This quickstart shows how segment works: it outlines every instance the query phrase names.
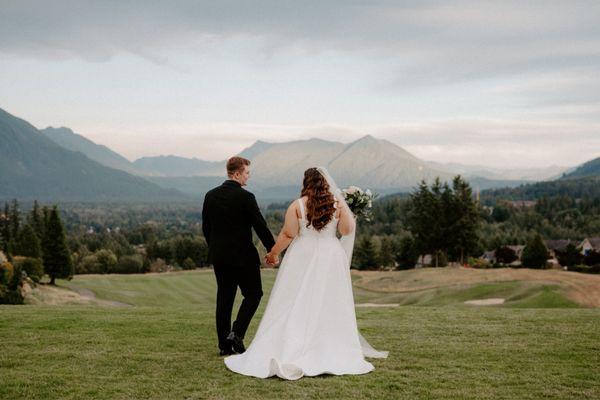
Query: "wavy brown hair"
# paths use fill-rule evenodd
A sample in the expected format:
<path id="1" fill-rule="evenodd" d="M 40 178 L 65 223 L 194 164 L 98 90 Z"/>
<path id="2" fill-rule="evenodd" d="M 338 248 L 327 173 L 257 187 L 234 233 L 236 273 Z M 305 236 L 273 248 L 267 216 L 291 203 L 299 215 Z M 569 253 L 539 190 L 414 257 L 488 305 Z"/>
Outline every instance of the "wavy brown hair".
<path id="1" fill-rule="evenodd" d="M 335 200 L 329 189 L 329 185 L 323 175 L 315 168 L 308 168 L 304 174 L 303 187 L 301 192 L 301 196 L 307 196 L 307 202 L 306 209 L 307 213 L 306 217 L 308 221 L 307 227 L 311 225 L 318 231 L 324 228 L 332 219 L 335 212 L 334 204 Z"/>

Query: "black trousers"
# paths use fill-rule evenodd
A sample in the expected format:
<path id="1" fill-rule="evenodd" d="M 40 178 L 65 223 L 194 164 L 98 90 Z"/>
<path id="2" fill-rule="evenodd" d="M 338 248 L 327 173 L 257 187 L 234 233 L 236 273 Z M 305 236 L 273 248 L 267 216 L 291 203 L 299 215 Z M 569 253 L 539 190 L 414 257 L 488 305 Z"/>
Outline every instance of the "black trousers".
<path id="1" fill-rule="evenodd" d="M 244 338 L 248 326 L 259 305 L 263 293 L 259 266 L 242 266 L 214 265 L 214 270 L 217 282 L 216 317 L 216 323 L 219 346 L 220 349 L 227 349 L 229 344 L 226 338 L 232 330 L 239 337 Z M 234 301 L 238 285 L 244 298 L 232 327 L 231 322 Z"/>

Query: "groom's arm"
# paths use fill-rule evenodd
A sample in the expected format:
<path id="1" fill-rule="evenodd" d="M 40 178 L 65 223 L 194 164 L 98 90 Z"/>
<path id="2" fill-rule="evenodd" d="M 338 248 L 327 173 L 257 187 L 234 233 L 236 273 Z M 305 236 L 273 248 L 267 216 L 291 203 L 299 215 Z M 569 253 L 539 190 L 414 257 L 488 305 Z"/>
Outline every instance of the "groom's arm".
<path id="1" fill-rule="evenodd" d="M 254 194 L 250 193 L 248 205 L 251 221 L 252 226 L 256 232 L 259 238 L 268 252 L 269 252 L 275 243 L 273 236 L 267 225 L 267 224 L 261 213 L 256 200 Z"/>
<path id="2" fill-rule="evenodd" d="M 210 245 L 210 221 L 208 216 L 207 205 L 207 200 L 206 196 L 205 196 L 202 209 L 202 229 L 207 245 Z"/>

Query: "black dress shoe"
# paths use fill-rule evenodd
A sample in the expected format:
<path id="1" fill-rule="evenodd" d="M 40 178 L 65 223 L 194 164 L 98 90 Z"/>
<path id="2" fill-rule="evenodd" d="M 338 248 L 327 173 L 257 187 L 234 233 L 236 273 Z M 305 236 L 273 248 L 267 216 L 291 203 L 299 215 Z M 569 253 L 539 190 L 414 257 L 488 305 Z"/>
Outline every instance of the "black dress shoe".
<path id="1" fill-rule="evenodd" d="M 235 352 L 231 348 L 229 349 L 221 349 L 219 355 L 222 356 L 226 356 L 235 354 Z"/>
<path id="2" fill-rule="evenodd" d="M 236 353 L 241 354 L 245 352 L 246 350 L 243 341 L 243 339 L 238 336 L 232 331 L 228 336 L 227 338 L 232 344 L 233 349 Z"/>

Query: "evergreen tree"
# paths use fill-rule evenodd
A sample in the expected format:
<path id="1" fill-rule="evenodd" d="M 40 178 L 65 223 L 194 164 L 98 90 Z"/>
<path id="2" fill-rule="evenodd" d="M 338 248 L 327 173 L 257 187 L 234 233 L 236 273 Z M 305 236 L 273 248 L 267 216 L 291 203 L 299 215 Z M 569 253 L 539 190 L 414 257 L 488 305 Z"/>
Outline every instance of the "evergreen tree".
<path id="1" fill-rule="evenodd" d="M 425 181 L 423 179 L 420 183 L 416 191 L 411 194 L 411 209 L 408 215 L 407 224 L 415 240 L 417 254 L 433 254 L 435 251 L 435 243 L 436 236 L 431 228 L 437 224 L 435 210 L 436 206 L 436 200 Z"/>
<path id="2" fill-rule="evenodd" d="M 395 255 L 395 260 L 398 265 L 397 269 L 401 270 L 414 268 L 416 263 L 418 259 L 418 254 L 415 247 L 415 243 L 412 237 L 406 236 L 401 239 L 399 244 L 398 249 Z"/>
<path id="3" fill-rule="evenodd" d="M 583 260 L 583 256 L 580 251 L 573 243 L 569 243 L 563 251 L 556 251 L 556 255 L 560 265 L 565 266 L 572 266 L 581 264 Z"/>
<path id="4" fill-rule="evenodd" d="M 453 247 L 451 252 L 463 265 L 467 256 L 471 256 L 478 247 L 479 239 L 479 231 L 481 218 L 472 195 L 472 191 L 469 184 L 461 178 L 458 174 L 453 180 L 454 204 L 452 211 L 456 213 L 450 235 L 453 239 Z"/>
<path id="5" fill-rule="evenodd" d="M 523 250 L 521 259 L 523 267 L 534 268 L 545 268 L 548 257 L 548 252 L 546 247 L 542 240 L 541 236 L 539 234 L 529 241 Z"/>
<path id="6" fill-rule="evenodd" d="M 12 203 L 9 215 L 9 219 L 10 233 L 11 239 L 16 239 L 20 228 L 20 212 L 19 205 L 17 199 L 14 199 Z"/>
<path id="7" fill-rule="evenodd" d="M 8 202 L 5 202 L 3 217 L 0 221 L 2 224 L 0 233 L 2 237 L 2 250 L 8 257 L 9 253 L 9 244 L 11 240 L 11 233 L 9 217 L 10 213 L 10 210 Z"/>
<path id="8" fill-rule="evenodd" d="M 375 269 L 377 265 L 377 256 L 375 246 L 371 237 L 367 235 L 362 237 L 359 241 L 355 248 L 354 252 L 353 261 L 353 267 L 360 269 Z"/>
<path id="9" fill-rule="evenodd" d="M 41 258 L 42 254 L 40 242 L 34 230 L 31 225 L 27 224 L 19 231 L 17 236 L 13 250 L 13 254 L 23 256 L 35 258 Z"/>
<path id="10" fill-rule="evenodd" d="M 391 238 L 387 236 L 381 238 L 381 243 L 379 253 L 379 264 L 384 267 L 394 266 L 395 253 L 394 250 L 394 244 Z"/>
<path id="11" fill-rule="evenodd" d="M 28 217 L 28 222 L 33 228 L 39 240 L 41 241 L 43 237 L 44 231 L 44 218 L 42 213 L 39 207 L 38 201 L 35 199 L 33 207 Z"/>
<path id="12" fill-rule="evenodd" d="M 495 255 L 496 261 L 500 264 L 506 265 L 516 261 L 518 257 L 515 251 L 509 247 L 505 246 L 499 246 L 495 251 Z"/>
<path id="13" fill-rule="evenodd" d="M 43 243 L 43 260 L 45 272 L 50 276 L 51 280 L 50 284 L 55 285 L 55 278 L 70 278 L 73 274 L 73 266 L 71 256 L 67 246 L 65 233 L 57 207 L 55 205 L 49 212 L 46 208 L 46 226 Z"/>

